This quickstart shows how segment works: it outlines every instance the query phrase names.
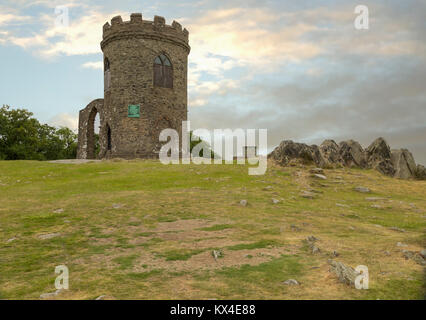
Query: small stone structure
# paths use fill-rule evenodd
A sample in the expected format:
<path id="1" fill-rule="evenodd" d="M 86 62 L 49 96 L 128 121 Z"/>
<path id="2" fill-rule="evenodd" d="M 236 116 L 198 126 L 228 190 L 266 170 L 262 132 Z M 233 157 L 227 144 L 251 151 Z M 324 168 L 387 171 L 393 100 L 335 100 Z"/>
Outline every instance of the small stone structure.
<path id="1" fill-rule="evenodd" d="M 126 158 L 157 158 L 160 147 L 159 134 L 165 128 L 175 129 L 181 134 L 181 123 L 187 119 L 187 67 L 190 48 L 188 42 L 188 31 L 175 21 L 170 25 L 166 25 L 164 17 L 155 16 L 153 21 L 143 21 L 141 13 L 132 13 L 129 21 L 123 21 L 121 16 L 117 16 L 103 26 L 103 39 L 100 45 L 104 55 L 104 98 L 92 101 L 79 113 L 79 127 L 77 159 L 111 158 L 115 157 Z M 94 126 L 96 114 L 100 115 L 99 146 L 99 154 L 95 150 L 95 135 Z"/>

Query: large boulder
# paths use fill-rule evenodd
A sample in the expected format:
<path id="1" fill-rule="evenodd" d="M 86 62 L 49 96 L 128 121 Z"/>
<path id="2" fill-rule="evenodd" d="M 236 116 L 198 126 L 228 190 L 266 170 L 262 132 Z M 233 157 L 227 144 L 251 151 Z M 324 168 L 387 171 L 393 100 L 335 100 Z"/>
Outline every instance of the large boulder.
<path id="1" fill-rule="evenodd" d="M 397 150 L 391 150 L 391 159 L 393 166 L 395 170 L 394 177 L 403 179 L 407 179 L 414 178 L 416 175 L 417 168 L 413 157 L 411 153 L 406 149 L 401 149 Z"/>
<path id="2" fill-rule="evenodd" d="M 274 160 L 283 165 L 286 165 L 294 161 L 299 161 L 305 163 L 314 163 L 318 166 L 324 166 L 325 163 L 321 155 L 319 148 L 315 145 L 309 146 L 305 144 L 301 143 L 296 143 L 290 140 L 285 140 L 269 154 L 269 158 Z"/>
<path id="3" fill-rule="evenodd" d="M 394 176 L 395 172 L 391 158 L 391 151 L 389 146 L 385 140 L 381 136 L 371 143 L 369 147 L 365 150 L 367 162 L 367 166 L 377 170 L 383 174 L 390 176 Z"/>
<path id="4" fill-rule="evenodd" d="M 343 165 L 343 161 L 340 154 L 339 153 L 339 147 L 337 143 L 333 140 L 325 140 L 319 147 L 320 153 L 326 164 L 330 166 Z"/>
<path id="5" fill-rule="evenodd" d="M 426 180 L 426 168 L 422 165 L 418 164 L 416 169 L 416 173 L 415 175 L 417 179 L 422 180 Z"/>
<path id="6" fill-rule="evenodd" d="M 354 167 L 367 168 L 367 162 L 365 154 L 363 149 L 361 145 L 357 142 L 353 140 L 346 140 L 348 141 L 343 141 L 339 143 L 339 153 L 344 165 L 348 167 Z"/>

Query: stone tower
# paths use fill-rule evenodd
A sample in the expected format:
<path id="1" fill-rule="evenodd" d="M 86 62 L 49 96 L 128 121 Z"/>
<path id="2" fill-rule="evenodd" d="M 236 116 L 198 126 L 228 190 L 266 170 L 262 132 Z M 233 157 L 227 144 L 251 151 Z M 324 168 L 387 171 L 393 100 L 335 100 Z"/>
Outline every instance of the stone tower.
<path id="1" fill-rule="evenodd" d="M 101 45 L 104 57 L 104 98 L 92 101 L 87 107 L 80 111 L 77 158 L 87 159 L 119 157 L 124 158 L 156 158 L 160 149 L 159 134 L 164 128 L 172 128 L 181 133 L 181 124 L 187 117 L 187 60 L 190 49 L 188 42 L 188 31 L 175 21 L 170 25 L 166 25 L 163 17 L 155 16 L 153 21 L 143 21 L 141 13 L 133 13 L 128 21 L 123 21 L 121 16 L 117 16 L 103 26 L 103 38 Z M 98 112 L 100 117 L 99 140 L 99 150 L 97 156 L 95 149 L 95 117 Z"/>

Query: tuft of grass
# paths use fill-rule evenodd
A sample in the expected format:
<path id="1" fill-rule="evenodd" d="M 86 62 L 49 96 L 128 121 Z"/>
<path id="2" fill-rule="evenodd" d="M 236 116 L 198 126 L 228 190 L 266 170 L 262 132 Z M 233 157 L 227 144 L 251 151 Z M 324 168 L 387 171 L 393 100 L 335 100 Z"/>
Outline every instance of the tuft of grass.
<path id="1" fill-rule="evenodd" d="M 189 259 L 193 256 L 202 252 L 206 250 L 199 249 L 195 250 L 184 249 L 182 250 L 170 250 L 157 254 L 157 255 L 166 259 L 166 261 L 185 261 Z"/>
<path id="2" fill-rule="evenodd" d="M 233 226 L 229 224 L 219 224 L 209 227 L 201 228 L 198 230 L 205 231 L 219 231 L 227 229 L 229 229 L 233 228 Z"/>
<path id="3" fill-rule="evenodd" d="M 136 255 L 131 255 L 127 256 L 123 256 L 112 259 L 114 260 L 112 261 L 119 264 L 119 269 L 125 270 L 126 269 L 132 268 L 134 264 L 134 261 L 139 257 Z"/>

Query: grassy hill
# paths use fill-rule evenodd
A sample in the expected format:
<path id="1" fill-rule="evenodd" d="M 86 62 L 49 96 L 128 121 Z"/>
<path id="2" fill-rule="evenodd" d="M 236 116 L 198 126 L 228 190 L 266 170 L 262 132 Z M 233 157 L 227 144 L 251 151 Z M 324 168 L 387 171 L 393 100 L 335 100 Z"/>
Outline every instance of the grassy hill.
<path id="1" fill-rule="evenodd" d="M 111 299 L 398 299 L 422 299 L 424 294 L 423 266 L 403 257 L 402 250 L 420 251 L 425 247 L 426 181 L 405 181 L 386 177 L 374 171 L 351 169 L 325 170 L 326 181 L 312 176 L 308 167 L 281 167 L 270 164 L 265 176 L 249 176 L 247 165 L 162 165 L 157 161 L 135 161 L 106 161 L 82 164 L 66 164 L 24 161 L 0 162 L 0 299 L 38 299 L 41 294 L 54 291 L 55 266 L 66 265 L 70 272 L 70 289 L 54 297 L 60 299 L 93 299 L 101 295 Z M 365 265 L 369 268 L 370 290 L 359 290 L 339 282 L 326 263 L 331 258 L 351 266 Z M 321 253 L 313 254 L 305 239 L 313 234 Z M 301 285 L 291 287 L 282 283 L 288 279 L 296 279 Z M 353 190 L 358 186 L 368 187 L 372 192 L 367 194 Z M 301 192 L 311 191 L 314 198 L 303 198 Z M 222 256 L 214 259 L 213 250 L 221 252 Z M 247 206 L 240 205 L 240 200 L 247 200 Z M 333 251 L 338 251 L 338 257 L 333 257 Z"/>

